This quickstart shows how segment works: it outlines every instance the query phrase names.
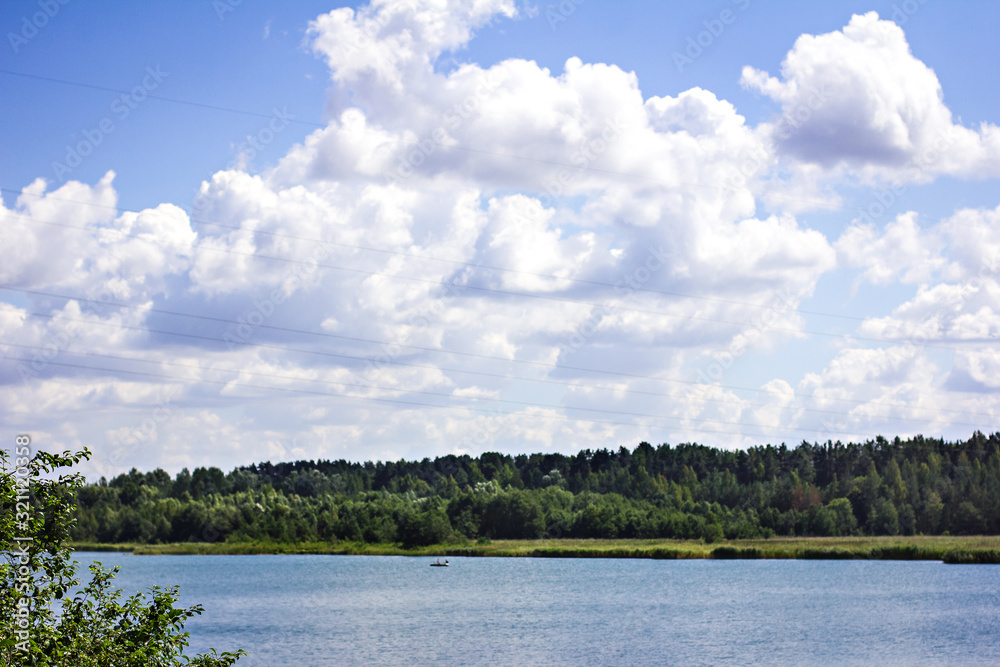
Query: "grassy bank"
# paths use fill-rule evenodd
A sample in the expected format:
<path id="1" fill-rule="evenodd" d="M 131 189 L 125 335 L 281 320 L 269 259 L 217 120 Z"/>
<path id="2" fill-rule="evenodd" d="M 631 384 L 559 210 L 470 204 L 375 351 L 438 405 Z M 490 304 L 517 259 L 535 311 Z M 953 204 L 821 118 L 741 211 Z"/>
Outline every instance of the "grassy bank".
<path id="1" fill-rule="evenodd" d="M 1000 536 L 913 536 L 907 537 L 795 538 L 773 538 L 765 540 L 734 540 L 709 544 L 699 541 L 667 540 L 500 540 L 484 543 L 444 544 L 408 549 L 392 544 L 335 543 L 321 542 L 289 543 L 257 542 L 184 543 L 154 545 L 75 543 L 74 548 L 81 551 L 127 551 L 139 555 L 189 554 L 307 554 L 432 556 L 640 558 L 662 559 L 713 558 L 936 560 L 953 563 L 1000 563 Z"/>

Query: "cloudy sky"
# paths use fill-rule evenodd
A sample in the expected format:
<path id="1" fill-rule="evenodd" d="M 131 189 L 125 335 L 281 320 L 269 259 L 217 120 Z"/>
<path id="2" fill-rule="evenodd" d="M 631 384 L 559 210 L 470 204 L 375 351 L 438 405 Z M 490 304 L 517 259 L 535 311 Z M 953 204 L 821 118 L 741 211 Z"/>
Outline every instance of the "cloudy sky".
<path id="1" fill-rule="evenodd" d="M 388 0 L 342 7 L 329 3 L 188 2 L 106 3 L 19 1 L 5 3 L 0 58 L 0 417 L 7 446 L 22 432 L 46 449 L 92 447 L 87 475 L 113 475 L 131 468 L 218 466 L 307 458 L 381 460 L 491 451 L 518 453 L 695 441 L 728 448 L 917 434 L 955 439 L 996 428 L 1000 402 L 1000 84 L 996 83 L 998 4 L 983 2 L 837 2 L 814 5 L 750 1 L 528 4 L 517 0 Z"/>

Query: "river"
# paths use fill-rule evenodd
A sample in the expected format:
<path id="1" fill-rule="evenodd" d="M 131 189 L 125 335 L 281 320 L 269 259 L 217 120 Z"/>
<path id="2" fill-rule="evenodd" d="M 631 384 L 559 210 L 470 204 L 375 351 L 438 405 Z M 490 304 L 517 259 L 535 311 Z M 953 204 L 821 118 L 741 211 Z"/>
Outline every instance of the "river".
<path id="1" fill-rule="evenodd" d="M 76 553 L 83 569 L 93 559 L 122 568 L 116 583 L 128 593 L 154 585 L 181 585 L 181 604 L 203 604 L 206 613 L 188 622 L 192 650 L 246 648 L 251 654 L 238 667 L 334 665 L 568 665 L 829 664 L 1000 664 L 1000 566 L 963 566 L 929 562 L 775 560 L 703 560 L 451 558 L 449 568 L 428 567 L 432 559 L 382 556 L 134 556 L 127 553 Z"/>

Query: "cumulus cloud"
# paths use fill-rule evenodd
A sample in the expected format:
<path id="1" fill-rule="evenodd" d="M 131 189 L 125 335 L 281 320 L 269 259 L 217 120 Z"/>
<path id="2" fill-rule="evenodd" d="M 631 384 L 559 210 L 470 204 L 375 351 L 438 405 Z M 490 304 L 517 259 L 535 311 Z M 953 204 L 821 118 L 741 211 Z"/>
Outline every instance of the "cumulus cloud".
<path id="1" fill-rule="evenodd" d="M 335 80 L 351 81 L 370 75 L 400 90 L 407 84 L 402 76 L 409 71 L 425 72 L 443 52 L 460 48 L 470 40 L 474 30 L 498 15 L 509 17 L 517 16 L 517 10 L 512 0 L 478 0 L 471 2 L 456 0 L 415 0 L 407 2 L 392 2 L 388 0 L 374 0 L 358 9 L 340 8 L 320 16 L 310 26 L 311 43 L 314 50 L 325 58 Z"/>
<path id="2" fill-rule="evenodd" d="M 880 231 L 870 224 L 856 223 L 849 227 L 837 241 L 835 246 L 842 265 L 865 269 L 857 280 L 878 285 L 896 281 L 907 283 L 922 283 L 928 280 L 945 265 L 946 261 L 942 255 L 942 240 L 937 232 L 924 232 L 917 223 L 916 212 L 908 212 L 900 215 Z"/>
<path id="3" fill-rule="evenodd" d="M 977 132 L 954 122 L 935 72 L 913 54 L 901 28 L 891 21 L 881 20 L 875 11 L 853 17 L 842 30 L 820 35 L 801 35 L 782 63 L 780 79 L 747 65 L 742 72 L 741 85 L 771 98 L 781 105 L 782 119 L 770 125 L 770 135 L 782 153 L 802 161 L 832 167 L 843 165 L 867 177 L 879 176 L 909 182 L 926 182 L 943 173 L 979 176 L 1000 174 L 1000 127 L 984 123 Z"/>
<path id="4" fill-rule="evenodd" d="M 842 234 L 835 244 L 840 265 L 864 269 L 857 279 L 858 283 L 887 284 L 898 281 L 903 283 L 928 284 L 935 280 L 962 281 L 978 285 L 980 281 L 995 278 L 1000 268 L 1000 207 L 993 209 L 961 209 L 936 224 L 922 227 L 915 212 L 904 213 L 880 230 L 873 224 L 860 219 L 854 221 Z"/>
<path id="5" fill-rule="evenodd" d="M 7 259 L 0 267 L 0 282 L 9 286 L 35 289 L 49 287 L 71 288 L 90 298 L 141 300 L 164 290 L 166 280 L 171 276 L 185 273 L 190 264 L 191 248 L 196 238 L 185 212 L 170 203 L 140 212 L 116 213 L 117 194 L 113 186 L 114 172 L 108 172 L 94 187 L 71 180 L 54 191 L 47 191 L 47 183 L 40 178 L 24 189 L 12 208 L 0 207 L 0 223 L 4 232 L 4 248 Z"/>
<path id="6" fill-rule="evenodd" d="M 897 307 L 889 316 L 867 319 L 859 329 L 864 335 L 891 340 L 911 340 L 919 344 L 937 341 L 959 342 L 964 341 L 989 341 L 991 337 L 1000 336 L 1000 287 L 994 278 L 960 283 L 943 283 L 928 287 L 921 287 L 913 298 Z"/>
<path id="7" fill-rule="evenodd" d="M 1000 350 L 993 346 L 972 350 L 963 350 L 956 357 L 955 363 L 948 380 L 949 387 L 961 391 L 970 391 L 987 394 L 993 393 L 1000 389 Z"/>
<path id="8" fill-rule="evenodd" d="M 172 204 L 119 213 L 112 173 L 93 186 L 71 182 L 51 192 L 38 180 L 0 218 L 12 260 L 0 265 L 0 281 L 13 287 L 69 292 L 82 298 L 68 302 L 31 297 L 0 304 L 0 334 L 10 343 L 56 347 L 29 393 L 0 392 L 7 413 L 24 416 L 35 399 L 107 441 L 100 469 L 227 465 L 271 458 L 394 458 L 461 451 L 597 448 L 638 438 L 698 437 L 733 446 L 793 432 L 805 437 L 823 430 L 824 410 L 844 418 L 842 433 L 863 433 L 894 418 L 919 418 L 947 392 L 943 370 L 904 340 L 913 324 L 937 317 L 933 337 L 982 338 L 996 332 L 997 284 L 976 272 L 1000 247 L 1000 210 L 968 210 L 925 230 L 914 212 L 902 215 L 881 230 L 856 222 L 834 242 L 798 214 L 818 174 L 842 164 L 862 174 L 898 174 L 933 146 L 942 128 L 958 137 L 928 173 L 957 173 L 990 163 L 991 126 L 976 133 L 953 124 L 932 70 L 912 56 L 901 30 L 870 15 L 855 17 L 843 31 L 798 39 L 782 68 L 782 80 L 748 68 L 743 83 L 779 101 L 787 115 L 807 104 L 808 123 L 749 125 L 733 104 L 702 88 L 645 97 L 637 76 L 614 65 L 568 58 L 559 72 L 522 59 L 440 68 L 441 54 L 460 51 L 484 24 L 518 16 L 510 0 L 376 2 L 332 11 L 309 25 L 309 45 L 329 65 L 339 107 L 327 126 L 311 133 L 269 169 L 252 174 L 243 165 L 211 174 L 202 184 L 194 221 Z M 838 265 L 858 272 L 859 284 L 921 284 L 917 297 L 885 318 L 871 318 L 857 331 L 900 343 L 887 349 L 842 349 L 817 373 L 767 378 L 751 398 L 724 382 L 731 366 L 758 352 L 778 360 L 783 342 L 809 340 L 800 306 Z M 966 355 L 956 364 L 981 390 L 997 362 L 989 355 Z M 82 352 L 125 356 L 88 361 L 107 370 L 70 369 Z M 44 229 L 27 221 L 60 220 L 81 228 Z M 714 364 L 724 371 L 707 383 L 695 379 Z M 103 296 L 133 306 L 92 308 Z M 7 367 L 2 378 L 8 388 L 24 381 Z M 836 193 L 806 206 L 836 207 Z M 71 336 L 58 318 L 80 320 Z"/>

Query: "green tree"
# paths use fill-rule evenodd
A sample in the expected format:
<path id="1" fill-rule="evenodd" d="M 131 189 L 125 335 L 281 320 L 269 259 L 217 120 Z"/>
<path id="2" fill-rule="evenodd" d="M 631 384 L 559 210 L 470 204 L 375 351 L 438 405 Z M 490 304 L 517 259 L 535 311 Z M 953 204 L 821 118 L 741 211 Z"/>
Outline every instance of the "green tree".
<path id="1" fill-rule="evenodd" d="M 834 532 L 830 533 L 833 536 L 848 536 L 854 534 L 857 529 L 857 521 L 850 502 L 847 498 L 837 498 L 829 502 L 827 506 L 830 513 L 834 518 L 833 522 L 834 526 Z"/>
<path id="2" fill-rule="evenodd" d="M 718 523 L 712 522 L 714 523 L 707 523 L 702 534 L 705 543 L 709 544 L 721 541 L 724 537 L 723 529 Z"/>
<path id="3" fill-rule="evenodd" d="M 172 483 L 161 469 L 146 474 L 136 470 L 78 489 L 78 519 L 71 536 L 80 542 L 148 542 L 274 540 L 284 542 L 311 540 L 426 543 L 435 534 L 470 538 L 529 539 L 541 537 L 700 538 L 710 524 L 718 524 L 728 539 L 776 535 L 862 535 L 881 534 L 1000 533 L 1000 437 L 1000 433 L 955 443 L 916 437 L 863 443 L 758 447 L 735 453 L 694 444 L 650 446 L 642 443 L 633 451 L 586 450 L 570 457 L 559 454 L 455 456 L 388 463 L 329 461 L 269 462 L 240 468 L 226 475 L 212 467 L 180 472 Z M 448 524 L 427 512 L 445 510 Z"/>
<path id="4" fill-rule="evenodd" d="M 982 532 L 983 526 L 983 518 L 981 514 L 974 504 L 968 501 L 964 501 L 959 504 L 954 524 L 956 532 L 963 534 L 977 534 Z"/>
<path id="5" fill-rule="evenodd" d="M 890 459 L 886 467 L 885 475 L 883 482 L 890 498 L 897 507 L 901 506 L 907 499 L 907 488 L 901 474 L 899 466 L 894 459 Z"/>
<path id="6" fill-rule="evenodd" d="M 899 518 L 898 513 L 895 507 L 890 501 L 882 498 L 875 501 L 873 513 L 869 516 L 870 532 L 875 535 L 897 535 L 899 532 Z"/>
<path id="7" fill-rule="evenodd" d="M 923 505 L 923 509 L 918 519 L 918 530 L 928 534 L 936 534 L 940 529 L 942 515 L 945 507 L 941 497 L 935 491 L 928 491 Z"/>
<path id="8" fill-rule="evenodd" d="M 183 627 L 186 620 L 203 612 L 201 605 L 177 609 L 178 588 L 151 587 L 147 593 L 138 593 L 122 601 L 122 592 L 110 585 L 119 569 L 107 570 L 97 562 L 90 567 L 91 580 L 71 598 L 66 595 L 80 584 L 68 542 L 74 521 L 75 495 L 84 481 L 78 473 L 52 476 L 57 470 L 71 466 L 90 456 L 89 450 L 52 454 L 39 451 L 29 458 L 28 440 L 19 436 L 12 468 L 6 451 L 0 451 L 0 535 L 5 545 L 12 545 L 0 563 L 0 661 L 4 664 L 35 665 L 71 665 L 83 667 L 121 667 L 199 665 L 205 667 L 230 666 L 246 652 L 203 654 L 190 658 L 182 654 L 189 642 Z"/>
<path id="9" fill-rule="evenodd" d="M 435 508 L 417 512 L 409 509 L 401 518 L 399 529 L 400 544 L 406 549 L 445 542 L 452 538 L 452 529 L 447 516 L 443 511 Z"/>

